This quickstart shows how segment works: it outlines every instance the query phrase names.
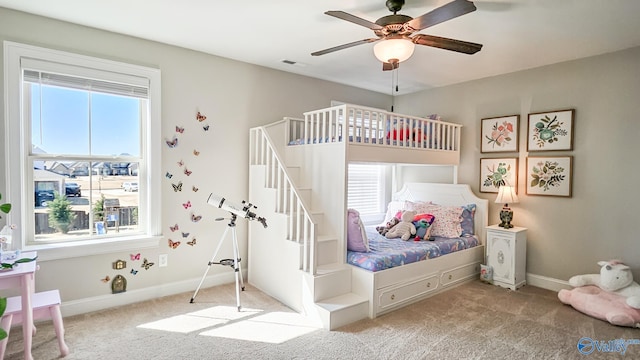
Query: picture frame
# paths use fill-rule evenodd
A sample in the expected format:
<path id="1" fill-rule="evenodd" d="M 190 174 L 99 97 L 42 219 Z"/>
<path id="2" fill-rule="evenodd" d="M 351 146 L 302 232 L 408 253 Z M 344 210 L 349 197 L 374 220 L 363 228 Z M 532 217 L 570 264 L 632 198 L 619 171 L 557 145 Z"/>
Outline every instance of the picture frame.
<path id="1" fill-rule="evenodd" d="M 481 153 L 512 152 L 518 152 L 519 134 L 519 115 L 508 115 L 499 117 L 485 118 L 481 119 Z"/>
<path id="2" fill-rule="evenodd" d="M 527 157 L 526 182 L 526 191 L 527 195 L 536 195 L 549 196 L 568 197 L 572 197 L 572 156 L 539 157 Z"/>
<path id="3" fill-rule="evenodd" d="M 545 112 L 531 113 L 528 116 L 527 143 L 527 149 L 529 152 L 540 151 L 573 150 L 573 137 L 575 109 L 569 109 L 565 110 L 561 110 Z"/>
<path id="4" fill-rule="evenodd" d="M 506 185 L 512 186 L 517 190 L 518 158 L 480 158 L 480 182 L 479 191 L 487 193 L 498 193 L 499 186 Z"/>
<path id="5" fill-rule="evenodd" d="M 107 233 L 105 223 L 104 221 L 97 221 L 93 224 L 95 225 L 96 234 L 99 235 L 104 235 Z"/>

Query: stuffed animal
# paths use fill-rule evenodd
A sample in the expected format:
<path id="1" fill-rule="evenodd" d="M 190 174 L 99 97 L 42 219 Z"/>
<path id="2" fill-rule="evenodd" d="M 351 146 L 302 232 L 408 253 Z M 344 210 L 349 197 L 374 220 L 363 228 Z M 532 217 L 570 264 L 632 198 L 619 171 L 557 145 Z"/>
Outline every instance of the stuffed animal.
<path id="1" fill-rule="evenodd" d="M 628 305 L 636 309 L 640 309 L 640 285 L 633 281 L 633 275 L 629 267 L 621 262 L 616 260 L 610 261 L 601 261 L 597 264 L 601 266 L 600 274 L 588 274 L 575 276 L 569 279 L 569 284 L 574 287 L 579 287 L 589 285 L 595 285 L 608 292 L 614 293 L 625 297 Z"/>
<path id="2" fill-rule="evenodd" d="M 380 235 L 386 235 L 390 229 L 400 222 L 400 218 L 395 217 L 393 218 L 387 222 L 385 226 L 380 226 L 376 227 L 376 229 Z"/>
<path id="3" fill-rule="evenodd" d="M 573 307 L 577 310 L 595 318 L 607 321 L 614 325 L 634 327 L 640 327 L 640 286 L 634 281 L 629 267 L 618 261 L 600 261 L 601 270 L 600 274 L 590 274 L 574 276 L 568 282 L 576 288 L 569 290 L 561 289 L 558 294 L 560 301 Z"/>
<path id="4" fill-rule="evenodd" d="M 390 239 L 399 237 L 406 242 L 411 236 L 416 234 L 416 228 L 412 221 L 417 213 L 414 211 L 404 211 L 401 216 L 401 221 L 388 231 L 385 236 Z"/>

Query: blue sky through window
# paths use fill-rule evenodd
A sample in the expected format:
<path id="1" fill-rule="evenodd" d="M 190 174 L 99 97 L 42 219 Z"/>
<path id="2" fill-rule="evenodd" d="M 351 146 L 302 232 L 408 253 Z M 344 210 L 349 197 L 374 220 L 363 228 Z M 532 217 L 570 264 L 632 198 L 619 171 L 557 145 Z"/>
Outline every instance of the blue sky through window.
<path id="1" fill-rule="evenodd" d="M 136 98 L 99 93 L 45 85 L 31 84 L 32 138 L 32 144 L 49 154 L 79 155 L 115 155 L 128 154 L 134 156 L 140 156 L 140 100 Z M 39 88 L 42 87 L 42 96 Z"/>

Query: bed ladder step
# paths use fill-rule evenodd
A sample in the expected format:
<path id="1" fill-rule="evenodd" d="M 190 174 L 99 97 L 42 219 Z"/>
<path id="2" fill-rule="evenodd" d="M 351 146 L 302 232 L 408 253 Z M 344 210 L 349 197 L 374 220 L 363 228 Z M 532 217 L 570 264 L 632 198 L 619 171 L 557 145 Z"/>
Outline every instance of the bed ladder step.
<path id="1" fill-rule="evenodd" d="M 318 265 L 316 275 L 307 275 L 307 280 L 311 289 L 313 289 L 313 299 L 315 303 L 323 299 L 335 297 L 343 294 L 351 292 L 351 270 L 350 266 L 345 264 L 335 262 L 333 263 Z"/>
<path id="2" fill-rule="evenodd" d="M 324 328 L 329 330 L 333 330 L 343 326 L 368 317 L 368 300 L 363 296 L 351 293 L 341 295 L 326 299 L 316 302 L 319 316 Z"/>

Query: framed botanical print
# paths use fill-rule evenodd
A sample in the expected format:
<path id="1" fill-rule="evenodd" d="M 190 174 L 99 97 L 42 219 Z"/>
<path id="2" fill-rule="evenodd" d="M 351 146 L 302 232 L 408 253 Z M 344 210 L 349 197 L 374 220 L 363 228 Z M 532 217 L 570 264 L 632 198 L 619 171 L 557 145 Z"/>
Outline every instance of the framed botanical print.
<path id="1" fill-rule="evenodd" d="M 572 156 L 560 156 L 556 157 L 527 157 L 527 168 L 526 191 L 527 195 L 539 195 L 568 197 L 572 197 Z"/>
<path id="2" fill-rule="evenodd" d="M 555 111 L 538 113 L 529 113 L 528 118 L 527 145 L 527 151 L 542 151 L 569 150 L 573 150 L 573 138 L 574 118 L 575 110 L 573 109 Z"/>
<path id="3" fill-rule="evenodd" d="M 517 172 L 518 158 L 482 158 L 480 161 L 480 192 L 493 193 L 498 193 L 499 186 L 506 185 L 513 186 L 517 190 Z"/>
<path id="4" fill-rule="evenodd" d="M 508 116 L 481 119 L 481 153 L 500 152 L 514 152 L 518 151 L 519 115 L 512 115 Z"/>

